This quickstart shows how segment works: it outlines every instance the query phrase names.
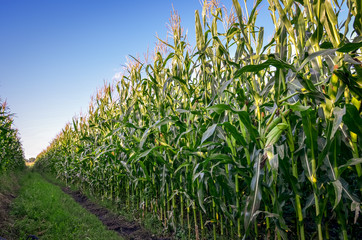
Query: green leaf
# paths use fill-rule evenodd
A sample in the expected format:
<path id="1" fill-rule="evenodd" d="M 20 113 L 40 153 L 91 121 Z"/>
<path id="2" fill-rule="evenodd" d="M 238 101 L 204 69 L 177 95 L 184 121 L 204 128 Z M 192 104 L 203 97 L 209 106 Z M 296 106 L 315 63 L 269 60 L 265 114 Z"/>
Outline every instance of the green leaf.
<path id="1" fill-rule="evenodd" d="M 334 119 L 333 120 L 333 126 L 330 139 L 332 139 L 335 135 L 335 134 L 340 126 L 341 123 L 345 114 L 345 109 L 342 109 L 338 107 L 335 107 L 333 110 Z"/>
<path id="2" fill-rule="evenodd" d="M 159 120 L 154 124 L 153 123 L 152 127 L 157 127 L 167 124 L 171 122 L 175 122 L 173 120 L 167 117 L 166 118 Z"/>
<path id="3" fill-rule="evenodd" d="M 237 130 L 235 126 L 233 126 L 230 122 L 226 122 L 222 124 L 222 125 L 227 133 L 232 135 L 235 139 L 237 143 L 245 147 L 247 146 L 247 144 L 242 134 Z"/>
<path id="4" fill-rule="evenodd" d="M 233 0 L 233 5 L 235 9 L 235 11 L 237 15 L 239 22 L 240 26 L 244 25 L 243 24 L 243 19 L 241 7 L 238 0 Z"/>
<path id="5" fill-rule="evenodd" d="M 217 94 L 221 95 L 230 84 L 231 82 L 232 84 L 233 80 L 232 78 L 231 80 L 227 81 L 224 82 L 221 86 L 219 90 L 219 93 Z"/>
<path id="6" fill-rule="evenodd" d="M 348 104 L 344 107 L 346 107 L 346 113 L 343 117 L 343 121 L 347 126 L 349 130 L 353 132 L 359 136 L 362 136 L 362 118 L 361 118 L 357 109 L 354 105 L 350 104 Z"/>
<path id="7" fill-rule="evenodd" d="M 179 84 L 184 91 L 185 93 L 189 95 L 190 91 L 188 85 L 186 81 L 176 76 L 172 76 L 172 79 L 179 83 Z"/>
<path id="8" fill-rule="evenodd" d="M 225 154 L 213 154 L 209 156 L 205 161 L 212 160 L 222 160 L 227 161 L 231 160 L 230 156 L 229 156 Z"/>
<path id="9" fill-rule="evenodd" d="M 190 111 L 189 110 L 181 109 L 177 109 L 175 110 L 179 113 L 189 113 Z"/>
<path id="10" fill-rule="evenodd" d="M 294 111 L 301 111 L 299 112 L 307 110 L 311 107 L 309 106 L 305 106 L 303 105 L 299 102 L 294 102 L 296 103 L 291 104 L 293 103 L 286 103 L 282 104 L 285 105 L 290 106 L 288 107 Z"/>
<path id="11" fill-rule="evenodd" d="M 308 110 L 301 112 L 302 118 L 303 127 L 304 133 L 306 137 L 307 148 L 316 151 L 317 148 L 318 150 L 317 143 L 317 133 L 315 125 L 316 121 L 315 110 L 309 109 Z"/>
<path id="12" fill-rule="evenodd" d="M 197 9 L 195 12 L 195 29 L 196 37 L 197 47 L 199 51 L 202 51 L 204 48 L 204 40 L 203 36 L 202 27 L 200 21 L 199 13 Z"/>
<path id="13" fill-rule="evenodd" d="M 334 188 L 335 196 L 335 200 L 333 208 L 334 209 L 336 208 L 341 199 L 342 195 L 343 188 L 341 182 L 338 180 L 332 182 Z"/>
<path id="14" fill-rule="evenodd" d="M 155 146 L 157 147 L 154 147 L 143 152 L 139 155 L 138 156 L 136 159 L 140 159 L 146 156 L 151 152 L 156 149 L 160 147 L 159 146 Z"/>
<path id="15" fill-rule="evenodd" d="M 205 200 L 204 197 L 204 189 L 203 184 L 200 184 L 197 191 L 197 195 L 199 204 L 204 213 L 206 213 L 206 210 L 204 204 L 203 204 Z"/>
<path id="16" fill-rule="evenodd" d="M 338 167 L 339 175 L 341 175 L 343 171 L 344 171 L 350 166 L 357 165 L 361 163 L 362 163 L 362 158 L 353 158 L 349 160 L 348 159 L 347 163 L 344 164 Z"/>
<path id="17" fill-rule="evenodd" d="M 150 180 L 147 169 L 143 162 L 141 161 L 139 162 L 142 169 L 144 173 L 147 180 L 149 181 Z"/>
<path id="18" fill-rule="evenodd" d="M 339 52 L 347 53 L 350 52 L 355 51 L 362 47 L 362 42 L 358 42 L 360 43 L 348 43 L 341 47 L 336 50 Z"/>
<path id="19" fill-rule="evenodd" d="M 306 58 L 304 60 L 301 64 L 297 70 L 297 72 L 301 71 L 305 65 L 315 58 L 319 56 L 328 55 L 334 55 L 334 54 L 336 51 L 336 49 L 323 49 L 325 50 L 321 50 L 317 52 L 314 52 L 311 54 Z"/>
<path id="20" fill-rule="evenodd" d="M 259 137 L 259 134 L 257 130 L 252 124 L 250 118 L 250 114 L 245 111 L 241 111 L 237 112 L 241 121 L 247 129 L 249 133 L 252 140 L 256 142 Z"/>
<path id="21" fill-rule="evenodd" d="M 281 6 L 279 0 L 274 0 L 274 4 L 278 11 L 279 16 L 280 14 L 280 19 L 284 25 L 286 29 L 291 37 L 294 37 L 294 29 L 290 20 L 288 19 L 287 14 L 291 6 L 292 1 L 291 1 L 284 3 L 284 7 Z M 278 28 L 281 29 L 281 27 Z"/>
<path id="22" fill-rule="evenodd" d="M 255 213 L 259 208 L 260 203 L 262 196 L 260 185 L 261 185 L 262 173 L 260 167 L 261 160 L 262 156 L 259 153 L 259 151 L 254 151 L 253 158 L 254 163 L 255 161 L 254 168 L 254 173 L 250 186 L 250 194 L 247 199 L 246 206 L 244 212 L 244 227 L 247 231 L 248 227 L 249 229 L 250 223 L 255 219 L 253 218 Z"/>
<path id="23" fill-rule="evenodd" d="M 256 20 L 255 19 L 254 15 L 256 14 L 254 13 L 258 13 L 257 9 L 260 4 L 263 1 L 261 0 L 257 0 L 258 1 L 254 2 L 254 5 L 249 17 L 249 19 L 247 25 L 253 24 L 252 23 L 252 21 Z"/>
<path id="24" fill-rule="evenodd" d="M 144 132 L 140 141 L 139 148 L 142 149 L 145 142 L 148 136 L 150 129 L 149 127 L 148 130 L 147 128 L 145 132 Z"/>
<path id="25" fill-rule="evenodd" d="M 133 124 L 128 122 L 125 124 L 125 127 L 133 128 L 138 129 L 140 129 Z"/>
<path id="26" fill-rule="evenodd" d="M 214 124 L 208 128 L 204 133 L 202 137 L 201 144 L 210 137 L 212 136 L 215 131 L 215 130 L 217 126 L 217 124 Z"/>
<path id="27" fill-rule="evenodd" d="M 304 153 L 302 154 L 301 161 L 303 169 L 304 167 L 304 172 L 306 176 L 307 176 L 309 181 L 312 181 L 312 178 L 313 174 L 311 161 L 308 159 L 308 155 L 305 149 L 304 148 Z"/>
<path id="28" fill-rule="evenodd" d="M 232 110 L 230 106 L 226 104 L 218 104 L 211 106 L 206 109 L 211 110 L 212 110 L 218 114 L 220 114 L 224 112 L 226 110 Z"/>
<path id="29" fill-rule="evenodd" d="M 314 205 L 315 201 L 315 196 L 313 193 L 308 196 L 306 201 L 305 204 L 304 208 L 302 210 L 304 216 L 308 215 L 307 214 L 306 212 L 308 208 Z"/>
<path id="30" fill-rule="evenodd" d="M 234 73 L 234 77 L 236 78 L 240 77 L 243 73 L 248 72 L 258 72 L 269 67 L 269 66 L 273 66 L 277 68 L 288 69 L 295 71 L 295 70 L 294 66 L 291 65 L 284 62 L 280 60 L 274 59 L 269 59 L 264 62 L 260 64 L 254 65 L 249 65 L 245 66 L 238 70 Z"/>
<path id="31" fill-rule="evenodd" d="M 323 42 L 321 45 L 320 43 L 320 48 L 325 49 L 332 49 L 333 48 L 333 44 L 331 42 L 327 41 Z"/>

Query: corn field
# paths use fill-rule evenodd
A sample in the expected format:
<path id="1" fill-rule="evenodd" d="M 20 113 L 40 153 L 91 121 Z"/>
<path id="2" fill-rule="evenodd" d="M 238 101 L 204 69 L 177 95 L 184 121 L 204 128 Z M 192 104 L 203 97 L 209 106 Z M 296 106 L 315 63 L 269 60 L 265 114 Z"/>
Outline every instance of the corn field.
<path id="1" fill-rule="evenodd" d="M 8 170 L 13 170 L 20 169 L 25 167 L 24 155 L 21 142 L 18 134 L 18 130 L 14 128 L 12 114 L 11 114 L 6 102 L 0 99 L 0 174 L 1 174 Z"/>
<path id="2" fill-rule="evenodd" d="M 182 226 L 186 231 L 185 238 L 204 239 L 208 238 L 221 239 L 251 238 L 280 239 L 360 239 L 362 230 L 360 217 L 362 189 L 361 149 L 362 125 L 361 109 L 362 91 L 362 3 L 358 0 L 339 1 L 335 0 L 302 1 L 280 0 L 256 1 L 252 9 L 247 9 L 246 0 L 241 6 L 238 0 L 233 0 L 233 8 L 228 10 L 216 1 L 204 1 L 202 12 L 195 11 L 196 42 L 194 50 L 190 47 L 176 11 L 171 16 L 169 28 L 171 37 L 167 41 L 159 40 L 150 64 L 134 58 L 128 63 L 126 72 L 119 82 L 105 85 L 92 100 L 87 113 L 74 118 L 37 158 L 36 168 L 56 174 L 65 181 L 91 190 L 94 194 L 115 200 L 129 207 L 154 214 L 168 227 L 176 231 Z M 255 25 L 261 3 L 267 8 L 275 27 L 271 40 L 264 45 L 264 27 Z"/>

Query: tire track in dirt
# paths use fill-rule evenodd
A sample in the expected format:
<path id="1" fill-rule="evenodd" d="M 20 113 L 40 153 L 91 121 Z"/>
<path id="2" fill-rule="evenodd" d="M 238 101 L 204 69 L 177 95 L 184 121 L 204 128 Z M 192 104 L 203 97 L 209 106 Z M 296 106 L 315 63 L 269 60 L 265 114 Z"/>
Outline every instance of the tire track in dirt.
<path id="1" fill-rule="evenodd" d="M 116 231 L 123 237 L 130 240 L 172 240 L 168 237 L 158 237 L 152 234 L 141 226 L 141 225 L 135 222 L 130 222 L 119 216 L 111 212 L 106 208 L 92 202 L 83 194 L 79 191 L 73 191 L 67 187 L 62 187 L 63 192 L 69 195 L 77 202 L 83 207 L 93 214 L 97 216 L 100 221 L 110 230 Z"/>
<path id="2" fill-rule="evenodd" d="M 7 184 L 5 185 L 9 188 L 0 190 L 0 240 L 5 238 L 3 237 L 6 237 L 6 239 L 17 239 L 17 233 L 14 229 L 13 226 L 15 222 L 15 220 L 10 214 L 12 201 L 13 202 L 17 196 L 20 189 L 18 178 L 15 174 L 9 174 L 7 177 L 11 180 L 7 181 L 12 183 L 11 184 Z"/>
<path id="3" fill-rule="evenodd" d="M 5 232 L 11 236 L 6 236 L 9 238 L 11 237 L 13 233 L 10 233 L 12 226 L 14 223 L 13 219 L 10 217 L 11 205 L 11 204 L 16 197 L 17 196 L 12 193 L 0 193 L 0 240 L 3 239 L 2 236 L 5 236 Z"/>

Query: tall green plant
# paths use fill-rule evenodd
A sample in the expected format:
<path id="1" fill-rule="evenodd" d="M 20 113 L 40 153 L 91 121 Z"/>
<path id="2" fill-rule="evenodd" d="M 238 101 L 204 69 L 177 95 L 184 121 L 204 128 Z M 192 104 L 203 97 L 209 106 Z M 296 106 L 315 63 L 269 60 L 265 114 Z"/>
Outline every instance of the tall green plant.
<path id="1" fill-rule="evenodd" d="M 235 0 L 231 12 L 214 1 L 205 1 L 201 13 L 195 11 L 196 47 L 192 52 L 181 27 L 179 15 L 173 11 L 169 28 L 172 41 L 159 40 L 151 65 L 134 58 L 130 61 L 126 73 L 118 83 L 104 86 L 93 100 L 87 115 L 74 119 L 38 157 L 37 166 L 53 171 L 65 180 L 77 183 L 104 197 L 116 199 L 128 206 L 155 213 L 165 225 L 177 229 L 184 226 L 188 229 L 188 238 L 204 239 L 211 233 L 216 240 L 219 236 L 288 239 L 358 238 L 361 191 L 361 145 L 361 67 L 360 6 L 359 1 L 302 1 L 270 0 L 268 9 L 275 28 L 272 40 L 264 45 L 264 28 L 255 25 L 262 1 L 257 1 L 250 11 Z M 342 9 L 348 10 L 347 19 L 340 19 Z"/>
<path id="2" fill-rule="evenodd" d="M 11 114 L 7 105 L 6 101 L 2 102 L 0 98 L 0 174 L 6 171 L 20 169 L 25 167 L 24 155 L 22 147 L 18 133 L 18 130 L 14 128 L 13 123 L 13 114 Z"/>

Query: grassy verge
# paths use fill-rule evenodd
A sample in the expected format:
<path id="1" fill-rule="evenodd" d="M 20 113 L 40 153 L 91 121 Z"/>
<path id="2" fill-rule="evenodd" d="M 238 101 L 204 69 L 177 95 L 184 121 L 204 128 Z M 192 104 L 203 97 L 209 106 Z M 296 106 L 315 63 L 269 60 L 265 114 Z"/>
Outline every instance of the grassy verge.
<path id="1" fill-rule="evenodd" d="M 19 239 L 24 239 L 29 235 L 35 235 L 43 239 L 122 239 L 119 235 L 112 231 L 106 230 L 105 226 L 93 215 L 79 205 L 69 196 L 62 192 L 60 188 L 48 182 L 37 173 L 30 172 L 22 176 L 20 181 L 21 189 L 18 196 L 13 203 L 11 214 L 16 220 L 14 224 L 14 228 L 17 232 Z"/>
<path id="2" fill-rule="evenodd" d="M 113 213 L 122 217 L 129 222 L 136 221 L 152 234 L 160 236 L 161 235 L 169 235 L 170 233 L 167 228 L 165 228 L 160 220 L 154 214 L 148 213 L 144 214 L 141 208 L 132 207 L 132 208 L 127 207 L 125 203 L 118 199 L 111 200 L 97 195 L 92 194 L 88 189 L 80 189 L 77 185 L 69 183 L 67 185 L 62 181 L 55 178 L 52 174 L 43 174 L 43 176 L 49 181 L 59 186 L 64 187 L 68 187 L 74 191 L 80 190 L 89 200 L 98 205 L 108 209 Z"/>
<path id="3" fill-rule="evenodd" d="M 90 201 L 110 210 L 113 213 L 123 217 L 125 220 L 130 222 L 135 221 L 137 222 L 153 235 L 158 236 L 172 236 L 172 239 L 178 239 L 182 240 L 189 239 L 196 239 L 196 234 L 193 228 L 190 232 L 190 236 L 188 236 L 188 227 L 186 223 L 186 218 L 183 225 L 179 224 L 173 228 L 172 227 L 173 222 L 167 221 L 167 227 L 164 224 L 155 213 L 148 212 L 144 212 L 141 207 L 135 203 L 135 200 L 131 199 L 131 203 L 128 207 L 125 202 L 116 197 L 112 199 L 92 193 L 88 188 L 84 188 L 79 185 L 70 183 L 66 184 L 62 181 L 51 174 L 42 172 L 44 173 L 41 173 L 43 177 L 54 184 L 63 187 L 69 187 L 71 190 L 76 191 L 80 190 Z M 212 239 L 212 235 L 213 233 L 211 227 L 205 228 L 205 232 L 204 230 L 202 239 Z M 227 236 L 221 236 L 216 233 L 217 239 L 225 240 L 230 238 Z"/>

